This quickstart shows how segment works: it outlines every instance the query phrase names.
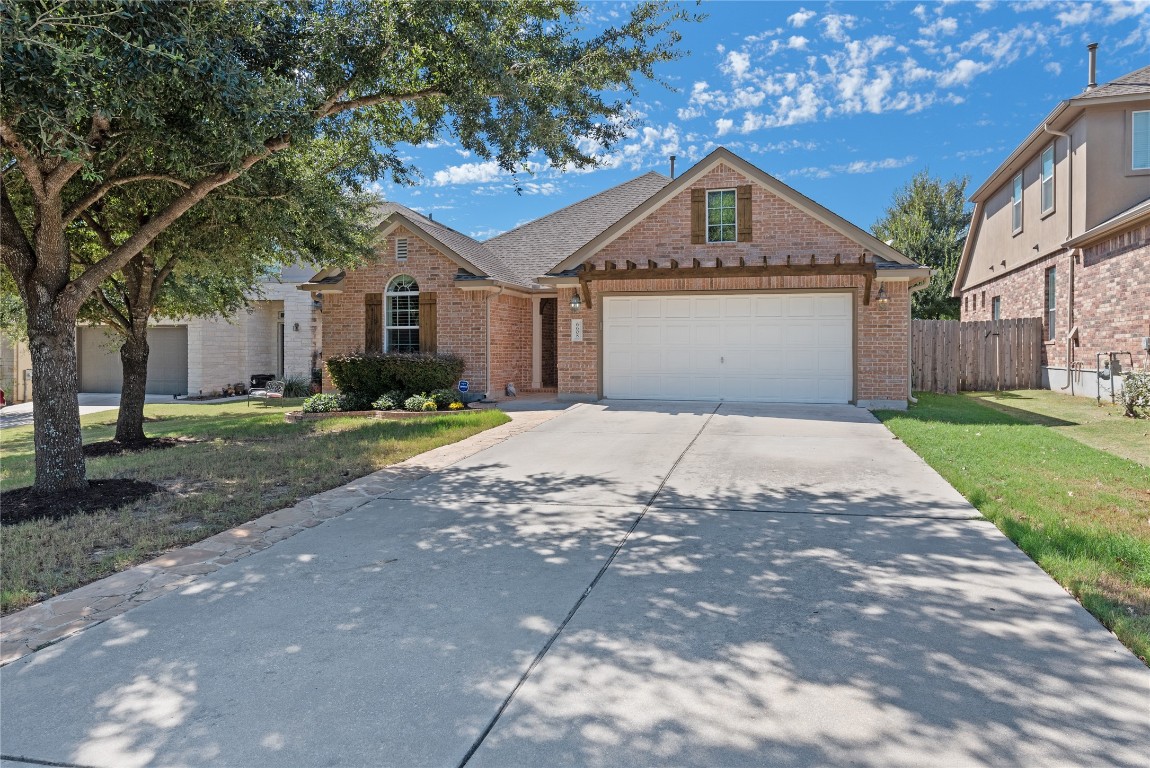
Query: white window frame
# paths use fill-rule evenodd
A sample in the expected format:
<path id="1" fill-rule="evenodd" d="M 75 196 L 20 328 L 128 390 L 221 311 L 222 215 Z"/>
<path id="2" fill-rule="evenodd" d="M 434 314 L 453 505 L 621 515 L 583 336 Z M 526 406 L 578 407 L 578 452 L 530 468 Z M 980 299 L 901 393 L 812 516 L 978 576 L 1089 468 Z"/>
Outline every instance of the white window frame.
<path id="1" fill-rule="evenodd" d="M 384 311 L 384 340 L 384 352 L 394 351 L 391 341 L 391 331 L 415 331 L 415 350 L 406 350 L 418 352 L 420 347 L 419 330 L 419 286 L 417 281 L 409 275 L 398 275 L 389 281 L 385 292 Z M 415 296 L 415 325 L 398 325 L 392 324 L 392 309 L 395 298 L 409 298 Z M 415 290 L 397 290 L 397 286 L 406 286 L 408 281 Z"/>
<path id="2" fill-rule="evenodd" d="M 738 232 L 738 207 L 737 190 L 733 188 L 725 189 L 707 190 L 705 201 L 706 211 L 706 243 L 732 243 L 737 242 Z M 710 201 L 712 195 L 730 193 L 733 200 L 732 210 L 734 214 L 734 222 L 729 225 L 720 222 L 714 225 L 720 228 L 720 239 L 711 239 L 711 229 L 712 225 L 710 219 L 711 208 Z M 731 227 L 732 235 L 729 240 L 722 238 L 722 229 L 727 226 Z M 720 205 L 720 209 L 726 207 Z"/>
<path id="3" fill-rule="evenodd" d="M 395 243 L 395 256 L 398 263 L 406 263 L 408 256 L 408 250 L 409 244 L 407 238 L 396 238 Z"/>
<path id="4" fill-rule="evenodd" d="M 1023 232 L 1023 196 L 1024 192 L 1023 173 L 1019 172 L 1014 178 L 1012 182 L 1011 210 L 1012 218 L 1012 233 L 1017 234 Z"/>
<path id="5" fill-rule="evenodd" d="M 1054 144 L 1052 143 L 1040 153 L 1039 161 L 1040 195 L 1041 214 L 1045 216 L 1055 211 L 1055 169 Z M 1046 174 L 1046 159 L 1048 155 L 1050 172 L 1048 177 Z M 1047 205 L 1047 192 L 1049 188 L 1049 205 Z"/>
<path id="6" fill-rule="evenodd" d="M 1129 154 L 1131 171 L 1150 171 L 1150 110 L 1137 110 L 1131 112 L 1130 127 L 1130 147 Z M 1139 148 L 1135 128 L 1140 117 L 1145 122 L 1142 138 L 1146 145 L 1146 164 L 1142 165 L 1136 164 L 1136 156 Z"/>

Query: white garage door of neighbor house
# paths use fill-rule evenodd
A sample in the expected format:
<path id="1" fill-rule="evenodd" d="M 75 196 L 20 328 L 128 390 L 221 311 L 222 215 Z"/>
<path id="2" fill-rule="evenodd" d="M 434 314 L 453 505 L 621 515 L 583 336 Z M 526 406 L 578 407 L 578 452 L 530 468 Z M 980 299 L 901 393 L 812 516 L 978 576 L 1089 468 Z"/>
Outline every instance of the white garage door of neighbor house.
<path id="1" fill-rule="evenodd" d="M 186 394 L 188 378 L 188 342 L 186 326 L 150 328 L 148 332 L 149 352 L 147 394 Z M 78 345 L 81 392 L 120 392 L 122 387 L 122 366 L 119 355 L 120 336 L 101 327 L 80 327 Z"/>
<path id="2" fill-rule="evenodd" d="M 845 293 L 811 293 L 622 296 L 603 298 L 604 350 L 604 397 L 624 399 L 720 400 L 754 402 L 848 403 L 853 397 L 852 295 Z"/>

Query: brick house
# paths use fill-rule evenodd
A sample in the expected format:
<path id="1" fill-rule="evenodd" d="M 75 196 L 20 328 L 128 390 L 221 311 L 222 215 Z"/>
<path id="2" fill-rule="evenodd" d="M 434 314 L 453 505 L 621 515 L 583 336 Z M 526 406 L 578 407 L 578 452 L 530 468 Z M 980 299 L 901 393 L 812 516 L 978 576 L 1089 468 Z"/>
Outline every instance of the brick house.
<path id="1" fill-rule="evenodd" d="M 905 407 L 908 400 L 909 294 L 929 280 L 929 270 L 721 147 L 674 180 L 651 172 L 481 243 L 402 206 L 387 203 L 380 226 L 380 259 L 354 271 L 325 270 L 301 287 L 323 303 L 323 352 L 328 355 L 367 350 L 421 350 L 461 355 L 474 389 L 498 399 L 512 383 L 521 391 L 556 391 L 561 399 L 592 400 L 597 398 L 852 403 L 869 407 Z"/>
<path id="2" fill-rule="evenodd" d="M 1043 386 L 1093 396 L 1097 393 L 1096 354 L 1114 351 L 1131 353 L 1135 368 L 1150 369 L 1144 338 L 1150 337 L 1150 67 L 1144 67 L 1099 87 L 1094 85 L 1094 49 L 1092 45 L 1090 84 L 1083 93 L 1059 103 L 973 194 L 974 214 L 952 293 L 961 299 L 962 320 L 979 320 L 1039 317 L 1044 319 Z"/>

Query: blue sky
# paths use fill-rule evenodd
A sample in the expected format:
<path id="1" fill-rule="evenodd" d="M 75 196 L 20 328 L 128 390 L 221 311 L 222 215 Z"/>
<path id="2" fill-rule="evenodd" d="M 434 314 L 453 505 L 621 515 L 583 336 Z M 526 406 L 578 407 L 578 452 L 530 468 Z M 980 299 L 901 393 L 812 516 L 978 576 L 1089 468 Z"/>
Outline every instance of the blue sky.
<path id="1" fill-rule="evenodd" d="M 650 170 L 668 173 L 668 156 L 676 153 L 680 172 L 721 144 L 865 229 L 881 215 L 894 192 L 921 168 L 941 177 L 969 175 L 972 191 L 1059 101 L 1079 93 L 1087 85 L 1087 42 L 1099 41 L 1098 80 L 1100 84 L 1150 63 L 1150 0 L 1115 2 L 838 2 L 834 3 L 706 2 L 699 9 L 708 16 L 701 23 L 682 25 L 684 58 L 661 67 L 660 76 L 677 90 L 645 82 L 631 107 L 642 122 L 631 136 L 610 150 L 599 150 L 602 169 L 563 173 L 539 163 L 534 174 L 519 174 L 520 195 L 511 176 L 445 142 L 404 149 L 425 177 L 418 187 L 377 184 L 380 193 L 482 240 Z M 626 12 L 626 3 L 598 2 L 587 5 L 589 26 L 608 24 Z"/>

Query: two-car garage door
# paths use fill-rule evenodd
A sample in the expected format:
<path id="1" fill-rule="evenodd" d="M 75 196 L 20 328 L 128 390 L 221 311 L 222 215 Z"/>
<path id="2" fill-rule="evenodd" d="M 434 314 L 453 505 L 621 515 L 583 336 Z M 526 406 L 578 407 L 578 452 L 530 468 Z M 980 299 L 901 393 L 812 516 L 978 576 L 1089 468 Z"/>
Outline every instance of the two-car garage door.
<path id="1" fill-rule="evenodd" d="M 147 394 L 186 394 L 188 390 L 188 326 L 159 326 L 148 330 L 149 351 Z M 80 390 L 84 392 L 103 393 L 119 393 L 122 388 L 122 365 L 118 351 L 121 341 L 114 333 L 103 327 L 78 327 L 78 360 L 80 372 Z"/>
<path id="2" fill-rule="evenodd" d="M 606 398 L 637 399 L 720 400 L 759 402 L 847 403 L 853 399 L 853 364 L 852 297 L 849 293 L 804 292 L 768 294 L 693 294 L 603 297 L 603 389 Z"/>

